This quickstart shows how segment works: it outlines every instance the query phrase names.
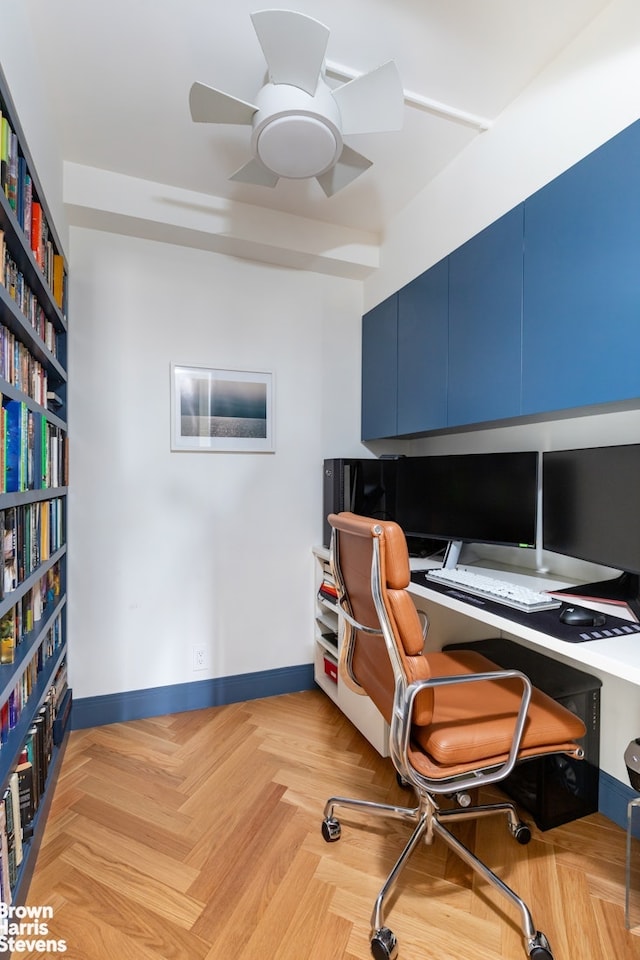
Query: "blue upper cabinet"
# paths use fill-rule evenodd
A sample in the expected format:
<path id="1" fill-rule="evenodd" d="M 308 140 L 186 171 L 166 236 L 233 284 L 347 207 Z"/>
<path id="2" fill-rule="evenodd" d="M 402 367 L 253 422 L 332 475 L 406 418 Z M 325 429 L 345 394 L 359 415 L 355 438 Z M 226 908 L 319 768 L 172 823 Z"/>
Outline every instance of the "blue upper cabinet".
<path id="1" fill-rule="evenodd" d="M 424 432 L 445 427 L 447 423 L 448 277 L 448 259 L 438 263 L 363 316 L 362 342 L 362 441 Z"/>
<path id="2" fill-rule="evenodd" d="M 523 283 L 523 227 L 524 205 L 520 204 L 456 250 L 449 256 L 449 363 L 448 426 L 458 426 L 517 416 L 521 413 L 522 293 Z"/>
<path id="3" fill-rule="evenodd" d="M 408 435 L 526 416 L 541 415 L 608 403 L 640 400 L 640 124 L 639 120 L 506 214 L 367 315 L 363 327 L 363 439 Z"/>
<path id="4" fill-rule="evenodd" d="M 525 242 L 523 354 L 523 414 L 530 414 L 640 397 L 640 365 L 638 361 L 640 334 L 640 121 L 631 126 L 525 201 Z"/>
<path id="5" fill-rule="evenodd" d="M 403 435 L 443 428 L 447 423 L 448 287 L 448 260 L 444 259 L 401 289 L 398 296 L 398 377 L 397 434 Z"/>
<path id="6" fill-rule="evenodd" d="M 361 438 L 365 440 L 395 436 L 397 432 L 397 368 L 398 296 L 397 292 L 365 314 L 362 321 L 362 383 Z"/>

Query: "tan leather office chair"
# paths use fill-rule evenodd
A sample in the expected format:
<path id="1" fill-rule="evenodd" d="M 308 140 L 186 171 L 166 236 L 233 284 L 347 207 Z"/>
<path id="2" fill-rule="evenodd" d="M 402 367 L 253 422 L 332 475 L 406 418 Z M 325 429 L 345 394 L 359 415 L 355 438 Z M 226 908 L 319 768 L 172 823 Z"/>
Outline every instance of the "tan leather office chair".
<path id="1" fill-rule="evenodd" d="M 506 779 L 518 760 L 555 753 L 582 758 L 582 749 L 576 741 L 586 733 L 582 721 L 536 688 L 518 671 L 501 669 L 479 654 L 469 651 L 423 652 L 425 633 L 408 588 L 411 571 L 404 534 L 397 524 L 345 513 L 328 517 L 333 528 L 331 554 L 341 610 L 346 622 L 341 664 L 350 682 L 371 698 L 390 725 L 390 754 L 400 781 L 415 791 L 415 806 L 403 807 L 341 797 L 331 797 L 325 806 L 322 830 L 325 841 L 339 840 L 340 826 L 334 808 L 345 807 L 415 822 L 416 828 L 376 898 L 371 921 L 371 952 L 376 960 L 394 960 L 398 955 L 397 939 L 384 922 L 384 903 L 405 864 L 422 839 L 430 844 L 434 834 L 442 838 L 463 860 L 499 890 L 519 911 L 525 947 L 532 960 L 554 960 L 548 940 L 535 926 L 527 904 L 451 833 L 445 824 L 500 813 L 506 814 L 511 832 L 519 843 L 528 843 L 531 834 L 511 803 L 441 809 L 438 797 L 457 797 L 469 803 L 467 791 Z"/>

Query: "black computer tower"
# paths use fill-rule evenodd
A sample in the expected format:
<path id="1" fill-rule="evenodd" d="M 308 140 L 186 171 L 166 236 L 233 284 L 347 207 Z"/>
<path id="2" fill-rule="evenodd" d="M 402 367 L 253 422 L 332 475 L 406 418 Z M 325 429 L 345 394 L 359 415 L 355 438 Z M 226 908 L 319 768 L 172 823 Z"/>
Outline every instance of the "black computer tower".
<path id="1" fill-rule="evenodd" d="M 534 685 L 581 718 L 586 725 L 586 733 L 580 742 L 585 754 L 584 760 L 576 760 L 561 755 L 525 761 L 519 764 L 512 773 L 500 786 L 513 800 L 530 813 L 540 830 L 546 830 L 598 811 L 600 731 L 600 699 L 601 681 L 596 677 L 566 665 L 504 638 L 496 638 L 471 643 L 449 644 L 445 649 L 474 649 L 500 666 L 519 670 L 526 674 Z"/>
<path id="2" fill-rule="evenodd" d="M 327 519 L 329 514 L 349 511 L 378 519 L 393 520 L 395 511 L 396 472 L 397 459 L 377 458 L 335 458 L 324 460 L 323 471 L 323 544 L 328 547 L 330 543 L 331 529 Z"/>

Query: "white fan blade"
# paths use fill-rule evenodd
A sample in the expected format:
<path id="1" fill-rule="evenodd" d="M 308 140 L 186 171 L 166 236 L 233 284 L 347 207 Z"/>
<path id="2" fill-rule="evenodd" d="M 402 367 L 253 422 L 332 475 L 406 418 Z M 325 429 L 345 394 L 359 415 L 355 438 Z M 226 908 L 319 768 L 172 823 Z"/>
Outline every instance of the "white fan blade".
<path id="1" fill-rule="evenodd" d="M 366 133 L 373 133 L 400 130 L 403 124 L 404 94 L 398 70 L 394 62 L 390 61 L 376 69 L 353 80 L 334 90 L 333 95 L 339 107 L 342 121 L 342 131 L 344 135 Z"/>
<path id="2" fill-rule="evenodd" d="M 258 158 L 254 158 L 247 163 L 228 178 L 233 181 L 240 182 L 262 186 L 275 187 L 280 178 L 266 167 Z"/>
<path id="3" fill-rule="evenodd" d="M 270 80 L 275 84 L 289 84 L 300 88 L 313 97 L 322 68 L 329 36 L 329 29 L 317 20 L 297 12 L 285 10 L 263 10 L 250 15 L 268 66 Z"/>
<path id="4" fill-rule="evenodd" d="M 189 101 L 192 119 L 196 122 L 235 124 L 251 124 L 253 116 L 257 110 L 256 106 L 231 96 L 204 84 L 197 82 L 191 86 Z"/>
<path id="5" fill-rule="evenodd" d="M 326 195 L 330 197 L 354 180 L 372 166 L 372 162 L 349 147 L 345 145 L 340 157 L 334 166 L 324 173 L 316 178 Z"/>

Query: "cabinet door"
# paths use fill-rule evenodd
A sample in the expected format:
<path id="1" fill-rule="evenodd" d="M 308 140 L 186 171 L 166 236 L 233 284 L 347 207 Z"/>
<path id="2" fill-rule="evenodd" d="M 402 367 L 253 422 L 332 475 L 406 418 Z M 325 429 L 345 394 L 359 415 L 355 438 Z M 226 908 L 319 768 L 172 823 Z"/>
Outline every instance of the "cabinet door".
<path id="1" fill-rule="evenodd" d="M 520 415 L 523 251 L 523 205 L 520 204 L 451 254 L 449 272 L 449 369 L 448 422 L 451 427 Z"/>
<path id="2" fill-rule="evenodd" d="M 448 280 L 448 262 L 445 258 L 400 290 L 398 302 L 398 435 L 414 433 L 446 427 L 447 422 Z"/>
<path id="3" fill-rule="evenodd" d="M 523 413 L 528 414 L 631 398 L 640 396 L 640 366 L 638 362 L 640 253 L 640 123 L 634 124 L 525 201 L 525 241 L 523 355 Z"/>
<path id="4" fill-rule="evenodd" d="M 361 438 L 365 440 L 395 436 L 397 432 L 397 313 L 398 295 L 394 294 L 364 315 L 362 323 L 362 383 Z"/>

